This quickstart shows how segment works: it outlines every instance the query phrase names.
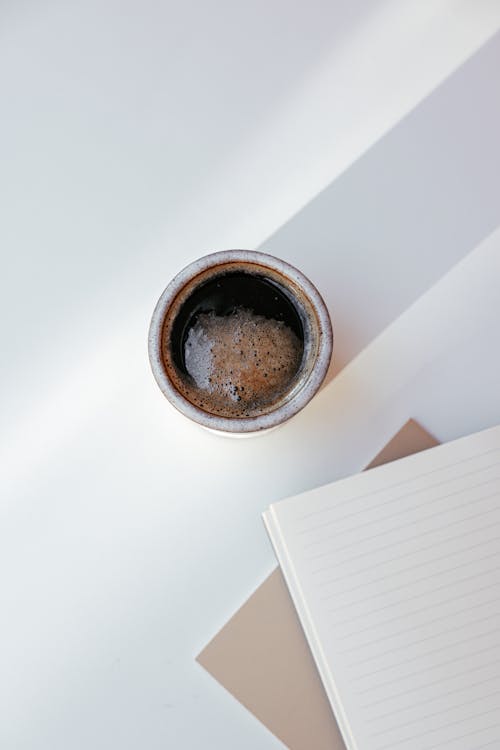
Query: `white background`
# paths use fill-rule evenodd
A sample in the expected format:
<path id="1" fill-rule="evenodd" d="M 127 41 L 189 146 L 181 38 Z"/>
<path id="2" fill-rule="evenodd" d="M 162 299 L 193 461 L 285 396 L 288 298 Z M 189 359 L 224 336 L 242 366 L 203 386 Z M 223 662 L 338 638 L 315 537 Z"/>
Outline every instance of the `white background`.
<path id="1" fill-rule="evenodd" d="M 6 2 L 0 8 L 0 226 L 2 363 L 0 401 L 0 746 L 6 750 L 145 748 L 276 748 L 281 745 L 195 664 L 193 657 L 275 564 L 259 516 L 270 502 L 360 468 L 411 415 L 443 440 L 500 421 L 497 288 L 499 247 L 497 235 L 470 253 L 498 224 L 500 110 L 495 86 L 500 54 L 500 6 L 487 2 L 315 2 L 310 4 L 107 2 Z M 300 266 L 322 290 L 334 317 L 337 372 L 352 360 L 303 413 L 276 433 L 255 440 L 227 441 L 202 432 L 169 409 L 150 375 L 146 353 L 147 326 L 154 303 L 172 274 L 202 252 L 234 246 L 262 247 Z M 353 357 L 466 253 L 466 259 L 359 356 Z"/>

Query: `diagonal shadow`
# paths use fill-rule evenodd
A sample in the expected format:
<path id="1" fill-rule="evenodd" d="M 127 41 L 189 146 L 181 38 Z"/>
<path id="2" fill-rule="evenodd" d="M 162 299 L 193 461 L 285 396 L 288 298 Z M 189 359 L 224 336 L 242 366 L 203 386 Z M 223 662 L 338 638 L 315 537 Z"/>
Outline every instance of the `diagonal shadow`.
<path id="1" fill-rule="evenodd" d="M 394 319 L 500 223 L 500 151 L 497 144 L 500 127 L 500 104 L 492 71 L 500 69 L 500 33 L 496 35 L 343 174 L 265 242 L 261 249 L 284 258 L 304 270 L 319 287 L 332 314 L 335 335 L 334 364 L 330 369 L 327 382 Z M 359 312 L 365 308 L 372 311 L 369 323 Z"/>

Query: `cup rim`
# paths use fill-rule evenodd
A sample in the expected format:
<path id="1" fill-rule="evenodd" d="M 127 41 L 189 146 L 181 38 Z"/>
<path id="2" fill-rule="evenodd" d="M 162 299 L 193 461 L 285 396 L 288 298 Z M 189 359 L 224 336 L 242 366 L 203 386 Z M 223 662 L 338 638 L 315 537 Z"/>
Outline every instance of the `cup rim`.
<path id="1" fill-rule="evenodd" d="M 333 332 L 329 312 L 321 295 L 312 282 L 299 270 L 285 261 L 263 252 L 235 249 L 210 253 L 199 258 L 182 269 L 166 287 L 155 306 L 150 325 L 148 339 L 148 351 L 151 368 L 156 381 L 164 395 L 176 409 L 189 418 L 201 425 L 215 431 L 236 434 L 253 433 L 272 428 L 286 421 L 299 412 L 313 397 L 322 385 L 331 361 L 333 346 Z M 207 412 L 193 404 L 177 390 L 167 374 L 162 355 L 162 337 L 164 321 L 168 310 L 182 289 L 197 276 L 208 270 L 232 262 L 248 262 L 266 267 L 288 278 L 297 285 L 308 298 L 317 318 L 319 346 L 312 370 L 298 392 L 287 402 L 264 414 L 248 417 L 223 417 Z"/>

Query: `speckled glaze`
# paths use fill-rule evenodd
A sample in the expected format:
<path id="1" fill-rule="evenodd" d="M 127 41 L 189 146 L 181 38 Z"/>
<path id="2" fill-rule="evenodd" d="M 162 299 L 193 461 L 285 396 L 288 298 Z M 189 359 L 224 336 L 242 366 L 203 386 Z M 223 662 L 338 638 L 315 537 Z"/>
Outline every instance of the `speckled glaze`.
<path id="1" fill-rule="evenodd" d="M 183 414 L 209 430 L 228 436 L 241 437 L 255 435 L 274 428 L 291 418 L 307 404 L 319 389 L 325 377 L 331 360 L 333 345 L 333 335 L 330 317 L 324 301 L 315 286 L 299 271 L 288 263 L 264 253 L 245 250 L 228 250 L 210 254 L 200 258 L 182 270 L 170 283 L 161 296 L 154 310 L 149 331 L 149 357 L 154 376 L 160 388 L 168 400 Z M 173 323 L 181 307 L 197 287 L 217 274 L 236 271 L 256 273 L 276 282 L 285 289 L 300 316 L 304 330 L 304 352 L 299 376 L 285 398 L 274 404 L 269 404 L 258 415 L 249 417 L 224 417 L 209 412 L 197 406 L 185 385 L 185 379 L 179 373 L 170 355 L 168 343 Z"/>

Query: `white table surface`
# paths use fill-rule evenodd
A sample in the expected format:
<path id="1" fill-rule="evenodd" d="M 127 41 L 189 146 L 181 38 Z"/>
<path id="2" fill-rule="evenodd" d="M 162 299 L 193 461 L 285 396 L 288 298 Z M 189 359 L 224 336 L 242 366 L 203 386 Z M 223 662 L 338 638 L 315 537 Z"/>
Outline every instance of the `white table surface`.
<path id="1" fill-rule="evenodd" d="M 2 358 L 0 400 L 0 747 L 4 750 L 216 748 L 279 748 L 280 744 L 193 662 L 195 655 L 275 563 L 259 514 L 272 501 L 358 469 L 410 415 L 444 440 L 499 421 L 498 286 L 500 244 L 497 233 L 483 241 L 500 223 L 499 107 L 495 75 L 500 59 L 500 6 L 487 2 L 371 2 L 286 4 L 106 2 L 4 3 L 0 9 L 1 312 Z M 149 373 L 146 351 L 147 326 L 155 300 L 173 273 L 205 250 L 261 246 L 300 266 L 322 290 L 335 319 L 337 375 L 304 412 L 276 433 L 253 440 L 229 441 L 204 433 L 169 409 Z M 452 267 L 436 286 L 404 310 Z"/>

